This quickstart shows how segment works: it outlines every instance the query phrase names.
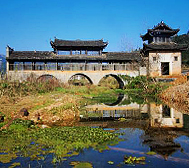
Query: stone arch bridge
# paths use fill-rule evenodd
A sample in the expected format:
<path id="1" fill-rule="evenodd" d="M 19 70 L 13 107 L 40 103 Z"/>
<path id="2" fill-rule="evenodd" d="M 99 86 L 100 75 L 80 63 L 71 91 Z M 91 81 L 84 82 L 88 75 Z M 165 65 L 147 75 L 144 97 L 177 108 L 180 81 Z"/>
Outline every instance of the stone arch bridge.
<path id="1" fill-rule="evenodd" d="M 18 80 L 22 81 L 27 80 L 27 78 L 31 76 L 31 74 L 34 74 L 35 77 L 40 78 L 41 76 L 48 75 L 55 77 L 55 78 L 64 83 L 66 83 L 75 75 L 81 75 L 85 77 L 91 84 L 98 85 L 100 81 L 103 77 L 110 76 L 114 77 L 117 81 L 119 84 L 119 88 L 123 88 L 123 87 L 125 83 L 119 76 L 122 75 L 126 75 L 135 77 L 136 76 L 140 75 L 140 71 L 136 70 L 137 71 L 117 71 L 113 70 L 101 71 L 60 71 L 46 70 L 34 71 L 30 71 L 16 70 L 14 71 L 10 71 L 9 70 L 8 75 L 11 80 Z"/>

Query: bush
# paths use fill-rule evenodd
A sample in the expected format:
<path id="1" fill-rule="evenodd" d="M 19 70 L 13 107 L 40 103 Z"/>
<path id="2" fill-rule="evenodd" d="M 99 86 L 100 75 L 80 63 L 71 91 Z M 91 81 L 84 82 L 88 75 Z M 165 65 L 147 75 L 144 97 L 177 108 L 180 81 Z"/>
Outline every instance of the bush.
<path id="1" fill-rule="evenodd" d="M 31 95 L 29 94 L 43 93 L 50 92 L 56 90 L 56 88 L 60 87 L 64 87 L 65 86 L 58 81 L 58 80 L 51 78 L 47 80 L 39 80 L 36 78 L 32 76 L 28 78 L 27 81 L 23 81 L 23 82 L 16 81 L 12 82 L 7 80 L 2 80 L 0 83 L 0 97 L 5 96 L 11 97 L 22 96 Z"/>
<path id="2" fill-rule="evenodd" d="M 123 79 L 128 83 L 125 85 L 125 89 L 135 89 L 140 90 L 145 94 L 155 95 L 159 93 L 164 89 L 166 88 L 166 84 L 158 82 L 156 82 L 154 78 L 149 77 L 145 76 L 141 76 L 133 77 L 126 76 L 121 79 Z"/>
<path id="3" fill-rule="evenodd" d="M 15 119 L 12 123 L 11 125 L 19 125 L 23 126 L 27 128 L 30 128 L 33 124 L 34 126 L 34 122 L 30 120 L 29 120 Z"/>

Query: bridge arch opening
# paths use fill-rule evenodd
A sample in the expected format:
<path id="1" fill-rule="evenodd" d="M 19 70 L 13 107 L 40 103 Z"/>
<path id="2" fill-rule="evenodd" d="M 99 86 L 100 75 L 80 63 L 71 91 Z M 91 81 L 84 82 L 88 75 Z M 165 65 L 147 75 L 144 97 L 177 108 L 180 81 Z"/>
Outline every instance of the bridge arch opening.
<path id="1" fill-rule="evenodd" d="M 124 83 L 122 79 L 118 76 L 113 74 L 107 74 L 109 75 L 105 75 L 99 82 L 99 85 L 102 86 L 106 86 L 112 89 L 117 89 L 115 88 L 123 89 L 124 85 Z"/>
<path id="2" fill-rule="evenodd" d="M 38 82 L 58 82 L 58 79 L 52 75 L 46 74 L 39 76 L 37 79 Z"/>
<path id="3" fill-rule="evenodd" d="M 86 75 L 81 73 L 76 73 L 78 74 L 75 74 L 72 76 L 71 77 L 68 81 L 68 83 L 74 85 L 78 86 L 79 85 L 80 86 L 89 85 L 93 84 L 92 80 Z"/>

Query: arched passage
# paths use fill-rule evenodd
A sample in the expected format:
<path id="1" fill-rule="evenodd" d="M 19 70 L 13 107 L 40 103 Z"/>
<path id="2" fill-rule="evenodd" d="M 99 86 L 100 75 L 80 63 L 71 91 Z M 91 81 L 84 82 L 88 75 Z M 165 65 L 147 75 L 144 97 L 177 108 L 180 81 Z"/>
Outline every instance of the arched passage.
<path id="1" fill-rule="evenodd" d="M 109 76 L 113 77 L 115 80 L 116 78 L 116 80 L 118 83 L 119 87 L 117 88 L 122 89 L 123 89 L 124 85 L 124 83 L 122 79 L 118 76 L 114 74 L 107 74 L 109 75 L 105 75 L 99 82 L 100 84 L 100 81 L 104 78 L 108 77 Z"/>
<path id="2" fill-rule="evenodd" d="M 78 85 L 93 84 L 92 80 L 86 75 L 81 73 L 78 73 L 73 75 L 69 78 L 68 83 L 71 84 Z"/>
<path id="3" fill-rule="evenodd" d="M 42 75 L 37 78 L 37 81 L 51 81 L 49 80 L 53 81 L 51 80 L 55 81 L 58 81 L 58 79 L 52 75 L 46 74 Z"/>

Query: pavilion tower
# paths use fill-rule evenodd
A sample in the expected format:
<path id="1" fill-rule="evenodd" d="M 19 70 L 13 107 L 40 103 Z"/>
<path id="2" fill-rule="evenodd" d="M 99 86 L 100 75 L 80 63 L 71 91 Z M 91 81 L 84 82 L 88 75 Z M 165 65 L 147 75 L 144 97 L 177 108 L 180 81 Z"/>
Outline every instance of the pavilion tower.
<path id="1" fill-rule="evenodd" d="M 167 25 L 162 21 L 157 25 L 153 27 L 155 28 L 149 29 L 148 29 L 146 34 L 142 35 L 141 36 L 142 40 L 148 42 L 148 44 L 144 43 L 143 46 L 142 53 L 143 55 L 146 59 L 148 63 L 147 66 L 147 70 L 149 75 L 152 76 L 173 75 L 177 75 L 181 74 L 181 51 L 186 49 L 188 45 L 181 45 L 174 42 L 172 42 L 172 37 L 176 35 L 179 31 L 179 29 L 173 29 Z"/>

